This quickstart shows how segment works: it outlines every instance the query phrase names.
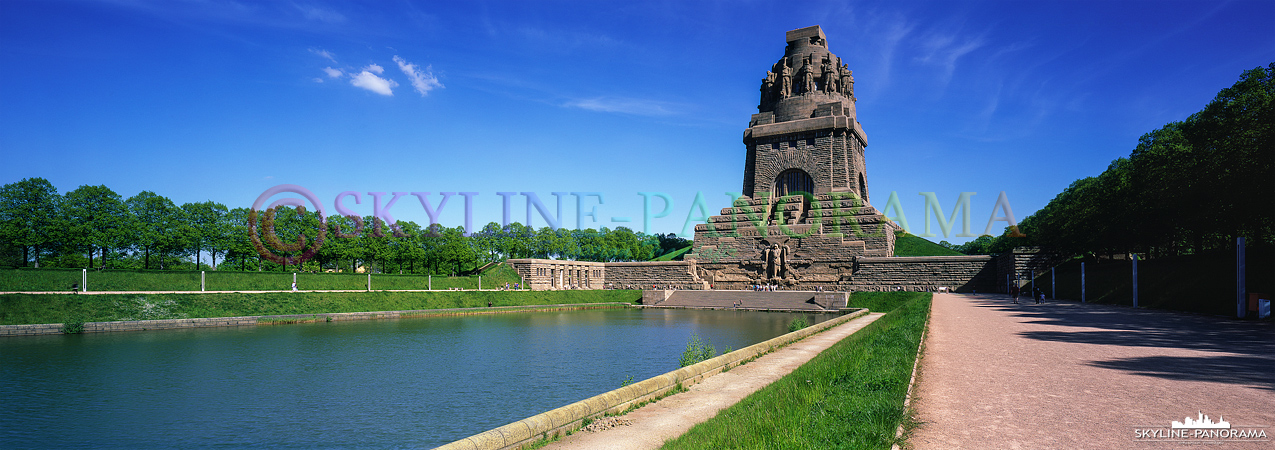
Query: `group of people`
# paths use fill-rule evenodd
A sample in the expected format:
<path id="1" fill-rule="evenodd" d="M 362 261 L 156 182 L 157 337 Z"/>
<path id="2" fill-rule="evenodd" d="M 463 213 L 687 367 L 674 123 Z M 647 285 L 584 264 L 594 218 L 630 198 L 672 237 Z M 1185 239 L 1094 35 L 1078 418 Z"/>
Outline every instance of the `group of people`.
<path id="1" fill-rule="evenodd" d="M 1010 292 L 1012 296 L 1014 304 L 1020 304 L 1021 287 L 1014 285 L 1010 286 Z M 1043 303 L 1045 297 L 1043 291 L 1038 288 L 1031 294 L 1035 304 L 1039 304 Z"/>
<path id="2" fill-rule="evenodd" d="M 508 283 L 505 283 L 501 290 L 510 290 L 511 288 L 511 283 L 506 282 Z M 520 289 L 520 283 L 513 283 L 512 286 L 512 290 L 516 290 Z"/>
<path id="3" fill-rule="evenodd" d="M 753 291 L 765 292 L 776 291 L 780 289 L 780 285 L 770 284 L 756 284 L 751 287 Z"/>

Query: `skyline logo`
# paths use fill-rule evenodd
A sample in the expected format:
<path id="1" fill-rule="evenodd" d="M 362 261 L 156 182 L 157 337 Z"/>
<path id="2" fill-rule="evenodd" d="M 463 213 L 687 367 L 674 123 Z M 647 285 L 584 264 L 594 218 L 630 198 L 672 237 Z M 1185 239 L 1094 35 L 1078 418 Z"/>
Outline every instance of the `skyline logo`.
<path id="1" fill-rule="evenodd" d="M 1166 442 L 1205 443 L 1212 444 L 1238 442 L 1270 442 L 1266 429 L 1270 425 L 1238 425 L 1234 427 L 1220 415 L 1216 422 L 1199 410 L 1195 419 L 1186 416 L 1183 421 L 1171 421 L 1168 427 L 1158 426 L 1135 426 L 1133 440 L 1141 442 Z"/>

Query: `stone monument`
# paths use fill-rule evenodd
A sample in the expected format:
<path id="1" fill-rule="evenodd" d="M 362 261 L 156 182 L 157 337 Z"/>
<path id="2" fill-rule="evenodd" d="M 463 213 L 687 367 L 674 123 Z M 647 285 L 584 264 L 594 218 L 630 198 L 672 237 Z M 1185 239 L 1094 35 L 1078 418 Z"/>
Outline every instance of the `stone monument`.
<path id="1" fill-rule="evenodd" d="M 884 218 L 869 204 L 865 159 L 866 135 L 857 119 L 852 74 L 845 63 L 828 49 L 826 36 L 818 25 L 786 32 L 786 53 L 770 68 L 761 84 L 760 103 L 743 136 L 746 152 L 741 198 L 696 228 L 693 252 L 685 258 L 696 261 L 698 276 L 717 288 L 739 288 L 757 284 L 810 287 L 849 285 L 857 257 L 892 256 L 896 226 Z"/>

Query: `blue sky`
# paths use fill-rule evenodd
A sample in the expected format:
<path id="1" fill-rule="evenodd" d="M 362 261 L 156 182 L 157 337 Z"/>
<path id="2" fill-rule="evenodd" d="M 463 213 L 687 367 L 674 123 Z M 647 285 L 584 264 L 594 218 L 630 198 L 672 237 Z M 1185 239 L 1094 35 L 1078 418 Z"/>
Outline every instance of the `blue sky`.
<path id="1" fill-rule="evenodd" d="M 867 133 L 868 180 L 872 203 L 880 209 L 895 191 L 914 234 L 924 231 L 923 192 L 934 192 L 948 215 L 961 192 L 976 192 L 971 201 L 971 233 L 982 233 L 999 193 L 1004 190 L 1018 220 L 1037 210 L 1075 179 L 1098 174 L 1114 159 L 1129 154 L 1140 135 L 1197 111 L 1245 70 L 1275 62 L 1275 1 L 769 2 L 524 2 L 288 1 L 2 0 L 0 13 L 0 184 L 43 176 L 64 192 L 82 185 L 105 184 L 126 198 L 149 189 L 180 203 L 210 200 L 245 208 L 272 185 L 295 184 L 311 190 L 331 213 L 336 195 L 347 190 L 364 193 L 354 212 L 371 215 L 374 192 L 435 192 L 477 192 L 471 209 L 475 226 L 502 219 L 501 192 L 534 192 L 552 212 L 555 192 L 600 192 L 603 198 L 585 197 L 584 227 L 644 227 L 643 192 L 665 194 L 674 201 L 668 216 L 650 219 L 649 232 L 682 232 L 698 191 L 713 214 L 741 189 L 744 152 L 742 133 L 758 102 L 758 87 L 767 70 L 783 53 L 785 31 L 821 24 L 832 50 L 854 70 L 859 119 Z M 429 222 L 420 201 L 407 194 L 390 211 L 395 218 Z M 464 198 L 452 197 L 438 217 L 448 227 L 464 223 Z M 576 227 L 576 196 L 562 197 L 563 226 Z M 526 222 L 525 199 L 513 196 L 511 220 Z M 663 211 L 663 201 L 652 195 L 650 216 Z"/>

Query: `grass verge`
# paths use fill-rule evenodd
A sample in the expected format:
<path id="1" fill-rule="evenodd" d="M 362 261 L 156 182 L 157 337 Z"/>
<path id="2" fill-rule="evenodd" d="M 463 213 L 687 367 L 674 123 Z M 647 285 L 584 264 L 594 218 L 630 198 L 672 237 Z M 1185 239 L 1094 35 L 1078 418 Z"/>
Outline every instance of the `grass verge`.
<path id="1" fill-rule="evenodd" d="M 641 291 L 611 290 L 582 291 L 353 292 L 329 293 L 288 292 L 284 293 L 168 294 L 109 294 L 87 295 L 45 294 L 0 294 L 0 325 L 133 320 L 303 314 L 485 307 L 490 303 L 494 306 L 512 306 L 614 302 L 635 302 L 641 298 Z"/>
<path id="2" fill-rule="evenodd" d="M 894 443 L 897 426 L 907 417 L 903 404 L 920 338 L 930 311 L 931 294 L 893 292 L 877 294 L 888 299 L 874 298 L 877 304 L 902 303 L 886 315 L 859 332 L 839 342 L 791 373 L 665 444 L 668 449 L 734 448 L 805 448 L 888 449 Z"/>
<path id="3" fill-rule="evenodd" d="M 113 270 L 99 271 L 91 270 L 87 272 L 88 290 L 96 291 L 200 291 L 201 275 L 199 271 Z M 81 284 L 83 274 L 80 269 L 0 269 L 0 291 L 69 291 L 72 284 Z M 226 291 L 289 290 L 293 279 L 293 272 L 261 272 L 207 271 L 203 274 L 204 288 L 210 291 Z M 373 290 L 414 290 L 432 288 L 438 290 L 457 288 L 464 289 L 478 289 L 480 280 L 478 275 L 461 277 L 385 274 L 372 274 L 372 286 Z M 296 274 L 298 287 L 303 290 L 366 290 L 368 274 L 344 273 L 301 273 Z M 481 276 L 482 288 L 493 289 L 521 282 L 518 273 L 506 264 L 500 264 L 486 270 Z"/>

